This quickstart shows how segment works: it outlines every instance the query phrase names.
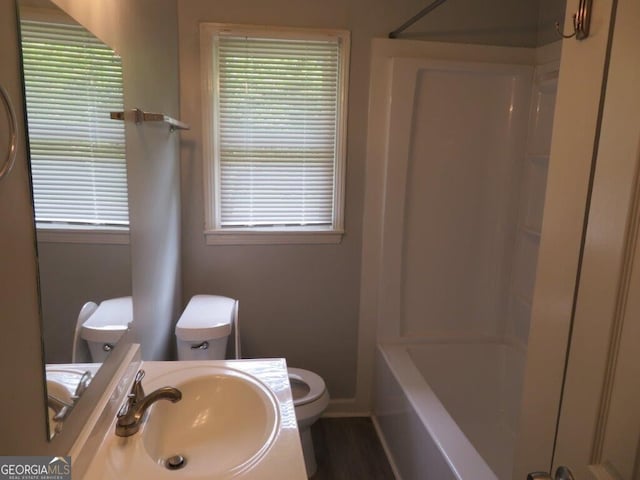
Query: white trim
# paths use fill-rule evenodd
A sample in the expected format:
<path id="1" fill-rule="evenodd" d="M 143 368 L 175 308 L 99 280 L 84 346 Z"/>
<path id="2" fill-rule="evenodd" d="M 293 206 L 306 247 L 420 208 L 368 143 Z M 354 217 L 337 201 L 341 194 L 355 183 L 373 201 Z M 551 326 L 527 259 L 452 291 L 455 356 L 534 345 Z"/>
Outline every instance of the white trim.
<path id="1" fill-rule="evenodd" d="M 78 22 L 59 8 L 53 8 L 46 6 L 26 6 L 20 5 L 19 9 L 20 19 L 24 20 L 44 22 L 48 22 L 63 23 L 77 26 Z"/>
<path id="2" fill-rule="evenodd" d="M 214 210 L 214 204 L 218 205 L 217 200 L 213 202 L 216 180 L 217 176 L 215 172 L 217 162 L 212 162 L 215 150 L 213 146 L 213 133 L 214 124 L 213 111 L 215 110 L 211 104 L 210 99 L 217 101 L 213 93 L 214 89 L 213 82 L 213 53 L 212 38 L 214 33 L 210 24 L 200 24 L 200 33 L 201 94 L 202 126 L 202 161 L 204 188 L 204 216 L 205 234 L 209 229 L 209 225 L 213 223 L 211 219 L 219 216 L 219 212 Z"/>
<path id="3" fill-rule="evenodd" d="M 373 425 L 381 444 L 384 451 L 389 464 L 396 480 L 402 480 L 400 473 L 394 458 L 391 452 L 385 437 L 381 428 L 379 424 L 377 416 L 373 415 L 372 414 L 371 418 Z"/>
<path id="4" fill-rule="evenodd" d="M 355 398 L 338 398 L 334 399 L 331 399 L 327 408 L 321 417 L 330 418 L 357 417 L 367 417 L 371 416 L 371 411 L 361 409 L 357 403 Z"/>
<path id="5" fill-rule="evenodd" d="M 294 230 L 290 231 L 282 230 L 275 230 L 271 231 L 265 230 L 258 229 L 254 230 L 217 230 L 205 232 L 206 245 L 240 245 L 263 244 L 340 244 L 344 232 L 335 230 Z"/>
<path id="6" fill-rule="evenodd" d="M 340 62 L 339 85 L 339 95 L 338 115 L 336 129 L 337 140 L 336 151 L 336 158 L 334 184 L 334 196 L 333 227 L 337 230 L 344 230 L 344 215 L 345 203 L 344 198 L 345 192 L 346 158 L 347 120 L 349 80 L 350 52 L 350 32 L 346 31 L 334 34 L 341 39 L 342 47 Z"/>
<path id="7" fill-rule="evenodd" d="M 340 243 L 344 229 L 347 123 L 350 54 L 350 32 L 346 30 L 301 28 L 214 23 L 201 23 L 200 29 L 201 85 L 203 136 L 203 179 L 204 183 L 205 235 L 207 245 L 234 244 L 302 244 Z M 285 38 L 314 40 L 337 39 L 341 45 L 339 77 L 338 116 L 336 120 L 336 151 L 334 181 L 333 223 L 330 231 L 326 231 L 326 226 L 301 228 L 274 227 L 279 233 L 272 232 L 266 233 L 258 229 L 228 229 L 222 230 L 219 224 L 220 214 L 219 190 L 216 186 L 219 178 L 219 160 L 215 142 L 219 126 L 214 113 L 217 109 L 218 95 L 215 95 L 218 79 L 214 66 L 214 45 L 219 34 L 230 35 L 254 34 L 270 38 Z M 310 230 L 317 235 L 310 235 Z"/>
<path id="8" fill-rule="evenodd" d="M 45 225 L 37 225 L 37 241 L 43 243 L 64 243 L 87 244 L 103 244 L 126 245 L 130 244 L 130 235 L 128 227 L 91 227 L 83 226 L 79 227 L 73 226 L 63 226 L 57 225 L 53 226 Z"/>

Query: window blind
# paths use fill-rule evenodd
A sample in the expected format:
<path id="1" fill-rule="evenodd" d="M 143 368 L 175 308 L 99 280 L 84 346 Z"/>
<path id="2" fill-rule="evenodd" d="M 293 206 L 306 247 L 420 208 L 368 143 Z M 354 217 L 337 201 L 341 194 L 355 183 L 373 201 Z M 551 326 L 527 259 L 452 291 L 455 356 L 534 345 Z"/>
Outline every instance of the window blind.
<path id="1" fill-rule="evenodd" d="M 109 119 L 109 111 L 123 111 L 122 67 L 120 58 L 107 46 L 79 25 L 23 20 L 21 26 L 24 72 L 35 211 L 37 223 L 55 223 L 124 226 L 128 225 L 128 209 L 124 125 Z"/>
<path id="2" fill-rule="evenodd" d="M 218 91 L 216 106 L 218 170 L 217 198 L 218 202 L 219 227 L 302 226 L 331 226 L 333 221 L 339 89 L 339 66 L 340 44 L 338 40 L 296 40 L 226 35 L 218 35 L 215 41 L 214 62 Z"/>

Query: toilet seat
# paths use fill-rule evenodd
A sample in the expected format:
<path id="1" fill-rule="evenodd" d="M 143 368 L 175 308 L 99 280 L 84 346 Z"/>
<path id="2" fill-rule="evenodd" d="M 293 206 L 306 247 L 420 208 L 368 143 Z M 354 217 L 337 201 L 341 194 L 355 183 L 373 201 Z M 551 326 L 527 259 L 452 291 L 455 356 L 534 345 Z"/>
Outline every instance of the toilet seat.
<path id="1" fill-rule="evenodd" d="M 288 368 L 289 378 L 305 384 L 309 390 L 305 395 L 297 398 L 293 398 L 294 407 L 297 407 L 311 403 L 320 398 L 326 392 L 326 387 L 323 379 L 315 373 L 307 370 L 296 368 Z"/>
<path id="2" fill-rule="evenodd" d="M 324 380 L 318 375 L 313 372 L 307 370 L 296 368 L 288 368 L 289 383 L 291 388 L 296 419 L 301 441 L 302 449 L 304 456 L 306 472 L 309 477 L 315 473 L 317 468 L 311 433 L 311 427 L 318 419 L 329 405 L 329 395 Z"/>

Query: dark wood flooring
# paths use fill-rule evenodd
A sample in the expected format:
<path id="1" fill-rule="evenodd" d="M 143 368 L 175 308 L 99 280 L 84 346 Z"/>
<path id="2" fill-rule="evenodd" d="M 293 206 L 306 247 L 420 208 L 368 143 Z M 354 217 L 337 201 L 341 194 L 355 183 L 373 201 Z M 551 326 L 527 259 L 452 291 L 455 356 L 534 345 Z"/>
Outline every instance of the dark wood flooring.
<path id="1" fill-rule="evenodd" d="M 364 417 L 352 418 L 322 418 L 312 426 L 312 434 L 318 467 L 317 471 L 311 480 L 395 480 L 394 476 L 372 422 L 370 418 Z"/>

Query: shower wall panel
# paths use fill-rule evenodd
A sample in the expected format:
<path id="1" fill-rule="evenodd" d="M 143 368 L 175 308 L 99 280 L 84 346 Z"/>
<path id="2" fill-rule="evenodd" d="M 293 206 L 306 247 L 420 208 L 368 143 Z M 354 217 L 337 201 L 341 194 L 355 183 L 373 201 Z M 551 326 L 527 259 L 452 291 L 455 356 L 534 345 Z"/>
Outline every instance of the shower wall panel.
<path id="1" fill-rule="evenodd" d="M 494 336 L 499 334 L 506 312 L 511 262 L 514 257 L 519 195 L 517 189 L 521 177 L 528 118 L 531 68 L 519 66 L 440 62 L 421 66 L 416 72 L 407 164 L 402 236 L 400 320 L 402 337 L 445 336 Z"/>
<path id="2" fill-rule="evenodd" d="M 536 67 L 531 102 L 529 127 L 524 164 L 524 173 L 520 195 L 520 206 L 514 258 L 511 275 L 509 298 L 509 308 L 505 326 L 505 336 L 526 349 L 530 324 L 531 310 L 536 273 L 539 244 L 541 235 L 548 166 L 556 95 L 559 63 L 554 62 Z"/>

